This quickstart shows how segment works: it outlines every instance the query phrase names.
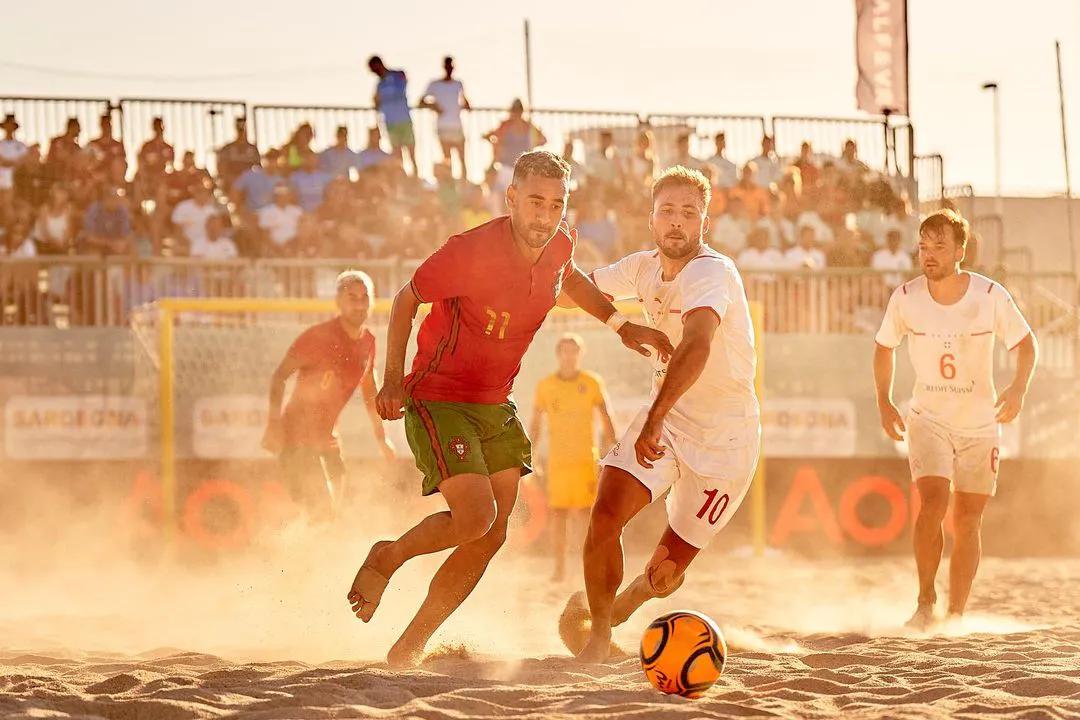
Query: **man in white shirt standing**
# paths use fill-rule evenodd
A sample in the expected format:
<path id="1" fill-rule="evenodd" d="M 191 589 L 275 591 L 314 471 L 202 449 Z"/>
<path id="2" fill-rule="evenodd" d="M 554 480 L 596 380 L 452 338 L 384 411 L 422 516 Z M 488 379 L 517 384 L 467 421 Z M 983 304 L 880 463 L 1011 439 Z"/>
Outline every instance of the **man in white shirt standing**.
<path id="1" fill-rule="evenodd" d="M 896 271 L 883 275 L 883 279 L 887 286 L 891 288 L 897 287 L 904 281 L 904 277 L 914 269 L 911 255 L 902 249 L 902 233 L 896 229 L 887 231 L 886 240 L 886 247 L 878 249 L 871 258 L 871 268 L 880 271 Z"/>
<path id="2" fill-rule="evenodd" d="M 726 144 L 726 136 L 724 132 L 719 132 L 714 137 L 716 154 L 706 162 L 712 167 L 714 174 L 714 187 L 722 189 L 728 189 L 735 186 L 740 178 L 737 166 L 725 156 Z"/>
<path id="3" fill-rule="evenodd" d="M 800 223 L 797 228 L 797 244 L 787 250 L 784 257 L 788 268 L 794 270 L 808 270 L 819 271 L 824 269 L 826 265 L 826 260 L 824 252 L 816 246 L 817 242 L 817 232 L 815 226 L 810 223 Z"/>
<path id="4" fill-rule="evenodd" d="M 467 178 L 467 171 L 465 151 L 465 139 L 460 111 L 472 109 L 464 93 L 463 84 L 453 76 L 454 66 L 453 58 L 448 56 L 443 61 L 444 74 L 443 78 L 432 81 L 428 86 L 420 103 L 420 107 L 433 109 L 437 114 L 437 131 L 444 158 L 452 163 L 452 153 L 456 153 L 462 169 L 462 178 Z"/>
<path id="5" fill-rule="evenodd" d="M 15 167 L 22 162 L 28 151 L 27 145 L 18 140 L 14 136 L 19 127 L 14 114 L 7 114 L 0 126 L 4 133 L 4 139 L 0 141 L 0 207 L 10 206 L 13 196 Z"/>
<path id="6" fill-rule="evenodd" d="M 598 288 L 612 298 L 642 298 L 650 324 L 666 334 L 676 347 L 668 362 L 654 357 L 651 403 L 642 409 L 622 438 L 604 458 L 584 552 L 586 588 L 592 635 L 562 633 L 567 644 L 585 662 L 603 662 L 609 654 L 612 626 L 620 624 L 649 599 L 671 595 L 682 583 L 687 566 L 730 519 L 744 499 L 756 467 L 760 443 L 760 412 L 754 388 L 755 358 L 753 328 L 742 280 L 731 259 L 711 249 L 703 242 L 708 229 L 709 183 L 701 173 L 678 165 L 665 171 L 653 185 L 650 226 L 657 249 L 635 253 L 591 274 Z M 621 537 L 624 527 L 638 512 L 669 490 L 667 501 L 668 525 L 644 571 L 616 598 L 622 578 L 623 559 Z M 576 605 L 584 616 L 581 593 L 571 597 L 567 613 Z"/>
<path id="7" fill-rule="evenodd" d="M 783 175 L 783 166 L 775 151 L 774 139 L 768 135 L 763 135 L 761 143 L 762 153 L 753 159 L 757 169 L 755 180 L 758 185 L 767 189 L 774 184 L 779 183 Z"/>
<path id="8" fill-rule="evenodd" d="M 918 606 L 907 625 L 924 631 L 934 624 L 935 580 L 943 549 L 942 525 L 952 489 L 954 541 L 950 566 L 948 617 L 959 619 L 964 612 L 981 555 L 981 518 L 987 502 L 996 490 L 999 461 L 1000 424 L 1014 421 L 1022 407 L 1037 360 L 1037 345 L 1033 333 L 1006 289 L 988 278 L 960 269 L 970 231 L 967 221 L 954 211 L 941 209 L 924 220 L 919 231 L 919 261 L 923 275 L 898 287 L 892 294 L 876 339 L 873 367 L 881 424 L 889 437 L 899 442 L 907 432 L 911 475 L 919 490 L 920 504 L 914 527 L 914 550 L 919 580 Z M 905 337 L 916 378 L 910 412 L 903 419 L 893 402 L 894 350 Z M 994 385 L 993 362 L 995 338 L 1017 353 L 1013 382 L 998 395 Z"/>

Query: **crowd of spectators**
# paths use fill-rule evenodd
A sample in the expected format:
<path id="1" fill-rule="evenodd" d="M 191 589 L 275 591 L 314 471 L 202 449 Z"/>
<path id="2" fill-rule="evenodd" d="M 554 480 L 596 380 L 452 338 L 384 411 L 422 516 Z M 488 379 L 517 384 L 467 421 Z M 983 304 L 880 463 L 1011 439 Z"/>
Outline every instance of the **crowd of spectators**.
<path id="1" fill-rule="evenodd" d="M 300 124 L 283 146 L 261 152 L 249 139 L 245 118 L 236 119 L 235 138 L 217 150 L 215 176 L 199 165 L 193 152 L 176 153 L 162 117 L 152 120 L 152 137 L 139 148 L 133 168 L 122 143 L 114 138 L 110 115 L 101 116 L 97 137 L 82 145 L 76 118 L 44 148 L 19 142 L 17 117 L 8 115 L 0 126 L 0 256 L 19 257 L 72 254 L 141 257 L 252 258 L 423 258 L 449 235 L 500 215 L 513 161 L 521 152 L 549 143 L 543 128 L 533 123 L 520 100 L 514 100 L 504 120 L 477 141 L 490 143 L 492 161 L 479 183 L 468 181 L 461 113 L 470 107 L 449 57 L 440 76 L 427 86 L 418 104 L 437 113 L 438 142 L 444 156 L 427 179 L 415 173 L 415 137 L 409 107 L 406 75 L 373 57 L 368 66 L 377 77 L 375 103 L 383 122 L 368 130 L 364 148 L 357 149 L 344 126 L 331 138 L 316 138 L 311 123 Z M 690 150 L 695 129 L 663 127 L 666 153 L 659 146 L 660 129 L 643 124 L 630 135 L 603 128 L 568 138 L 562 153 L 575 169 L 568 218 L 579 229 L 579 263 L 592 266 L 652 245 L 647 223 L 651 179 L 666 165 L 680 164 L 703 171 L 714 186 L 708 242 L 750 272 L 868 266 L 901 276 L 910 270 L 915 221 L 905 184 L 895 178 L 873 171 L 859 159 L 857 144 L 849 139 L 838 156 L 821 155 L 807 142 L 797 157 L 779 158 L 769 135 L 762 138 L 760 155 L 739 165 L 727 157 L 724 132 L 707 139 L 714 146 L 710 157 L 695 157 Z"/>

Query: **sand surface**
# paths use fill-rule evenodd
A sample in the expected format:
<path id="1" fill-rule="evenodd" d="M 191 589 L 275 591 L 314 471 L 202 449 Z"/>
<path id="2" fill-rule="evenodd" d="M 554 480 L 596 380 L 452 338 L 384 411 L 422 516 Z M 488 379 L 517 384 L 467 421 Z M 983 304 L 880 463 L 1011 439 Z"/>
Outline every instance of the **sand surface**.
<path id="1" fill-rule="evenodd" d="M 163 614 L 154 621 L 130 609 L 153 603 L 142 591 L 162 592 L 152 577 L 129 586 L 130 606 L 114 598 L 119 614 L 110 614 L 88 597 L 86 613 L 78 614 L 78 593 L 71 594 L 71 613 L 36 612 L 30 607 L 0 622 L 0 716 L 7 718 L 85 717 L 122 718 L 644 718 L 755 717 L 816 718 L 1080 718 L 1080 559 L 985 560 L 965 624 L 923 636 L 902 630 L 914 594 L 911 563 L 908 559 L 813 562 L 777 556 L 754 560 L 741 554 L 708 554 L 679 594 L 646 607 L 617 632 L 616 640 L 633 648 L 644 624 L 661 612 L 682 607 L 705 611 L 721 624 L 732 650 L 722 679 L 705 698 L 695 701 L 661 696 L 646 683 L 635 657 L 604 667 L 583 666 L 563 653 L 555 632 L 556 619 L 575 582 L 549 587 L 547 564 L 536 558 L 506 558 L 501 577 L 488 578 L 440 634 L 420 669 L 392 671 L 378 660 L 415 607 L 432 563 L 394 580 L 372 626 L 351 619 L 343 598 L 321 603 L 330 590 L 315 582 L 298 584 L 287 568 L 268 586 L 223 583 L 217 567 L 212 585 L 190 579 L 183 608 L 161 595 Z M 169 647 L 120 648 L 161 639 L 172 641 Z"/>

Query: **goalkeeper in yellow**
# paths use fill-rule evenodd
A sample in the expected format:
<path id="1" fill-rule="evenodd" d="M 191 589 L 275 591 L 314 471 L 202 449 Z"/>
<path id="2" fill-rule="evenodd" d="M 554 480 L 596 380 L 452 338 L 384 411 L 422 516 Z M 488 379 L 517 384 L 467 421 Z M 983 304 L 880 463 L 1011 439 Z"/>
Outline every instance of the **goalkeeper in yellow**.
<path id="1" fill-rule="evenodd" d="M 574 334 L 565 334 L 555 346 L 559 370 L 538 382 L 529 434 L 534 443 L 539 441 L 543 420 L 546 416 L 548 432 L 547 453 L 545 472 L 548 502 L 551 515 L 551 538 L 555 564 L 552 580 L 558 582 L 564 579 L 568 524 L 572 527 L 575 539 L 581 537 L 597 492 L 599 449 L 596 444 L 596 417 L 601 418 L 604 451 L 615 443 L 615 432 L 609 412 L 604 384 L 600 376 L 581 369 L 584 346 L 582 338 Z"/>

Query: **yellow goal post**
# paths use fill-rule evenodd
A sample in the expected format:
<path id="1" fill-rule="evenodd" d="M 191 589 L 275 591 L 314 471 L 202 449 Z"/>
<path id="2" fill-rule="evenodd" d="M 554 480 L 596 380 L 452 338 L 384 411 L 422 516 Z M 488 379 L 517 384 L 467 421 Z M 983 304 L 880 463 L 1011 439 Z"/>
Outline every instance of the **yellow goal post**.
<path id="1" fill-rule="evenodd" d="M 162 298 L 133 315 L 132 326 L 144 344 L 153 343 L 157 380 L 156 389 L 160 421 L 160 468 L 164 514 L 167 532 L 172 535 L 177 517 L 176 426 L 176 321 L 186 316 L 205 317 L 224 316 L 258 316 L 272 314 L 302 316 L 327 316 L 337 311 L 334 299 L 300 298 Z M 764 452 L 761 452 L 750 496 L 752 545 L 756 555 L 763 555 L 766 539 L 766 478 Z M 759 302 L 751 302 L 750 307 L 756 342 L 757 369 L 755 385 L 759 401 L 763 403 L 764 352 L 763 309 Z M 370 309 L 373 317 L 387 317 L 392 303 L 388 300 L 377 300 Z M 639 302 L 617 302 L 618 309 L 629 316 L 642 313 Z M 551 313 L 556 316 L 584 316 L 583 310 L 556 308 Z M 155 332 L 146 333 L 147 323 Z"/>

